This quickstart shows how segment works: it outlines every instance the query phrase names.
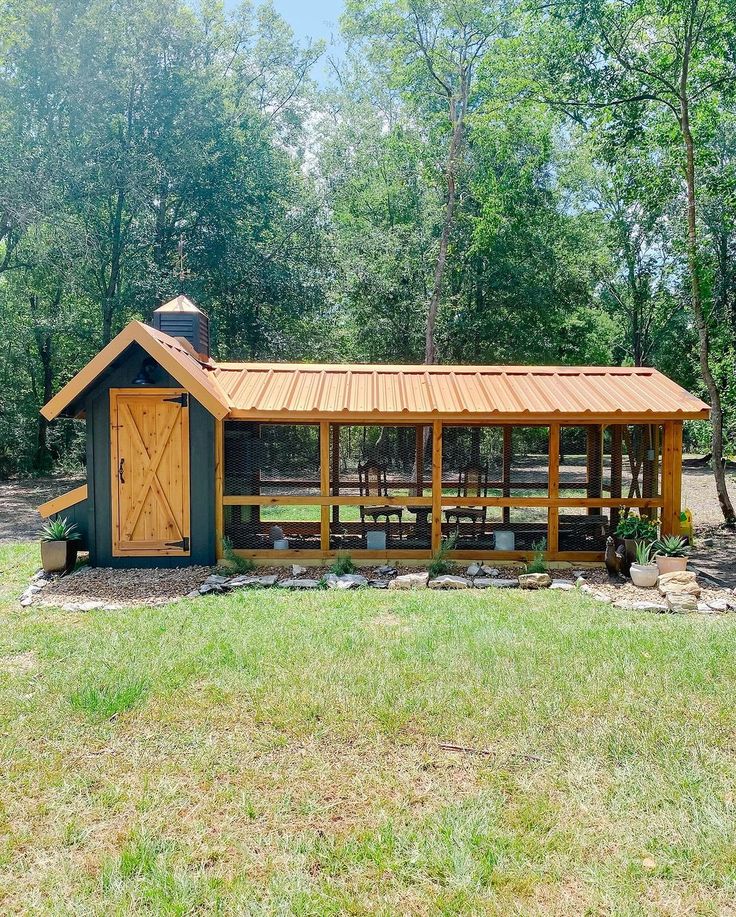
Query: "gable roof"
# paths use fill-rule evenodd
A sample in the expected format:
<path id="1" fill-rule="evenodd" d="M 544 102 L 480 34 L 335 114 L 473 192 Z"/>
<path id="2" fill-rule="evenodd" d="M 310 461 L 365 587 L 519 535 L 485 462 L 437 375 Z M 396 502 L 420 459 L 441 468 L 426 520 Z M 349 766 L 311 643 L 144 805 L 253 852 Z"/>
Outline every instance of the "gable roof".
<path id="1" fill-rule="evenodd" d="M 231 403 L 230 417 L 248 419 L 289 418 L 357 418 L 376 422 L 391 419 L 401 421 L 442 419 L 461 421 L 506 420 L 532 423 L 553 420 L 581 422 L 700 419 L 709 417 L 709 406 L 654 369 L 637 367 L 550 367 L 542 366 L 356 365 L 266 364 L 216 363 L 215 377 Z"/>
<path id="2" fill-rule="evenodd" d="M 109 365 L 133 343 L 137 343 L 216 418 L 221 419 L 228 414 L 230 405 L 214 376 L 213 365 L 202 363 L 184 343 L 137 321 L 131 322 L 58 392 L 40 411 L 48 421 L 58 416 L 88 388 Z"/>
<path id="3" fill-rule="evenodd" d="M 42 408 L 42 414 L 50 421 L 76 400 L 127 347 L 136 342 L 217 418 L 313 421 L 426 423 L 438 418 L 450 422 L 486 422 L 545 423 L 554 420 L 571 423 L 642 422 L 709 418 L 709 406 L 655 369 L 638 367 L 591 367 L 311 364 L 202 362 L 186 343 L 134 320 Z"/>

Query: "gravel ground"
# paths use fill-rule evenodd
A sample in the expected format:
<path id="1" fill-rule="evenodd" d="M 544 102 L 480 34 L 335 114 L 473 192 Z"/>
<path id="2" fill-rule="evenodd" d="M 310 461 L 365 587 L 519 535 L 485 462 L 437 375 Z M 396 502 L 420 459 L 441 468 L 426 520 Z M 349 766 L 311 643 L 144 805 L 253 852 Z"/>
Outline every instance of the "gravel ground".
<path id="1" fill-rule="evenodd" d="M 79 605 L 89 602 L 101 602 L 106 605 L 133 606 L 163 604 L 179 598 L 192 590 L 199 588 L 212 571 L 209 567 L 196 566 L 176 569 L 145 569 L 114 570 L 107 568 L 82 567 L 75 573 L 55 580 L 43 589 L 33 604 L 60 606 L 67 604 Z"/>

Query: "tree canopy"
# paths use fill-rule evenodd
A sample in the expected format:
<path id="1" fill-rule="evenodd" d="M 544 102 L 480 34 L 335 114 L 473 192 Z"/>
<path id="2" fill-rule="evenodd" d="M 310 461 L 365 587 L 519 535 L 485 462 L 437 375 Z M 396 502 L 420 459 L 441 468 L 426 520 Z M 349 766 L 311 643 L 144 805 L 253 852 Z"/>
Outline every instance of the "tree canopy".
<path id="1" fill-rule="evenodd" d="M 60 0 L 57 4 L 5 0 L 0 33 L 0 475 L 46 470 L 81 460 L 72 425 L 45 426 L 39 406 L 131 318 L 148 319 L 156 305 L 183 290 L 211 316 L 214 352 L 218 358 L 438 362 L 654 364 L 714 405 L 714 425 L 689 425 L 688 445 L 712 452 L 716 463 L 736 446 L 736 215 L 736 0 L 594 0 L 590 3 L 456 0 L 348 0 L 341 24 L 344 52 L 336 57 L 320 43 L 300 42 L 270 4 L 245 3 L 230 11 L 210 0 L 195 7 L 180 0 Z M 313 65 L 325 54 L 328 80 L 315 83 Z M 725 518 L 733 515 L 722 474 L 718 483 Z"/>

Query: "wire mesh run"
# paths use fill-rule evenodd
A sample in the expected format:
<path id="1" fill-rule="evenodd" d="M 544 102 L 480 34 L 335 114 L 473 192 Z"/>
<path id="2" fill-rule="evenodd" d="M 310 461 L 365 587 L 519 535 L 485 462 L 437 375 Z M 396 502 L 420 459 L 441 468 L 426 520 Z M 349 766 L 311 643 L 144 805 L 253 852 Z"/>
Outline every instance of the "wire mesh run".
<path id="1" fill-rule="evenodd" d="M 257 423 L 229 421 L 224 424 L 224 492 L 225 496 L 244 495 L 318 495 L 320 491 L 320 450 L 318 425 Z"/>

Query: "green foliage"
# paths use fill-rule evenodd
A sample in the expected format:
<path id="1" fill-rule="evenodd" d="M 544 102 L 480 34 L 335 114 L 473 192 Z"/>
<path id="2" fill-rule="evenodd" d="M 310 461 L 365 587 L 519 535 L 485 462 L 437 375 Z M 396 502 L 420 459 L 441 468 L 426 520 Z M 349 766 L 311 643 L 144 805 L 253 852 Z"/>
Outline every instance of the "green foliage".
<path id="1" fill-rule="evenodd" d="M 650 564 L 654 545 L 651 543 L 643 541 L 636 541 L 636 550 L 635 555 L 636 559 L 636 563 L 642 566 L 646 566 Z"/>
<path id="2" fill-rule="evenodd" d="M 654 545 L 654 553 L 670 557 L 684 557 L 688 555 L 689 549 L 686 541 L 683 537 L 674 535 L 664 536 L 657 541 Z"/>
<path id="3" fill-rule="evenodd" d="M 148 683 L 146 679 L 122 672 L 118 673 L 110 673 L 101 680 L 96 677 L 89 677 L 83 685 L 71 694 L 70 701 L 73 708 L 95 717 L 108 719 L 130 709 L 139 703 L 148 691 Z"/>
<path id="4" fill-rule="evenodd" d="M 535 553 L 533 559 L 526 566 L 526 573 L 543 573 L 547 572 L 548 567 L 544 557 L 544 553 L 547 548 L 547 542 L 545 537 L 531 544 Z"/>
<path id="5" fill-rule="evenodd" d="M 649 519 L 631 511 L 627 508 L 621 508 L 621 514 L 616 529 L 616 535 L 623 539 L 631 539 L 651 543 L 657 538 L 658 528 L 656 521 Z"/>
<path id="6" fill-rule="evenodd" d="M 339 554 L 334 563 L 330 568 L 330 571 L 338 576 L 348 574 L 356 573 L 356 567 L 351 558 L 350 554 Z"/>
<path id="7" fill-rule="evenodd" d="M 454 550 L 457 540 L 456 533 L 442 540 L 438 549 L 433 555 L 427 569 L 432 578 L 450 573 L 453 568 L 452 562 L 448 560 L 448 554 Z"/>
<path id="8" fill-rule="evenodd" d="M 232 540 L 228 536 L 223 536 L 222 541 L 223 557 L 229 570 L 235 570 L 240 573 L 249 573 L 255 569 L 255 563 L 249 558 L 242 557 L 235 553 L 235 551 Z"/>
<path id="9" fill-rule="evenodd" d="M 70 523 L 66 518 L 48 519 L 43 525 L 39 533 L 41 541 L 72 541 L 79 539 L 79 533 L 76 524 Z"/>

